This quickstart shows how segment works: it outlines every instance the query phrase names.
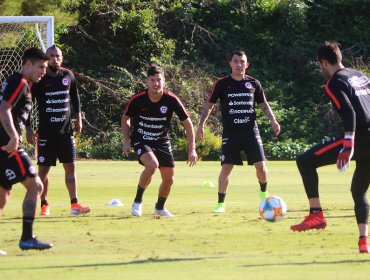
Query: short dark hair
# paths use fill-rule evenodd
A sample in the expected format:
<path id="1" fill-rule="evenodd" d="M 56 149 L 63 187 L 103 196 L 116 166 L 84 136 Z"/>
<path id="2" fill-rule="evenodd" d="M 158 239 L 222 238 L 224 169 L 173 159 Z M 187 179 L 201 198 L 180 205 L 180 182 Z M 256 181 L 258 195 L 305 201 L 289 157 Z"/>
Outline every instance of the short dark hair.
<path id="1" fill-rule="evenodd" d="M 241 50 L 236 50 L 234 51 L 233 51 L 230 57 L 229 61 L 231 61 L 234 55 L 241 56 L 245 55 L 247 57 L 245 52 Z"/>
<path id="2" fill-rule="evenodd" d="M 320 62 L 324 59 L 328 61 L 331 65 L 333 65 L 341 63 L 342 59 L 342 55 L 340 50 L 340 46 L 337 42 L 331 41 L 325 41 L 319 48 L 317 52 L 317 58 Z"/>
<path id="3" fill-rule="evenodd" d="M 47 54 L 50 50 L 60 50 L 61 52 L 61 50 L 57 45 L 53 44 L 53 45 L 49 47 L 46 51 Z"/>
<path id="4" fill-rule="evenodd" d="M 153 76 L 157 74 L 163 74 L 164 77 L 164 72 L 163 68 L 160 67 L 156 65 L 152 65 L 148 68 L 147 73 L 147 77 Z"/>
<path id="5" fill-rule="evenodd" d="M 36 61 L 40 60 L 45 61 L 49 60 L 49 57 L 40 49 L 35 47 L 31 47 L 27 49 L 26 49 L 23 54 L 22 57 L 22 65 L 26 65 L 24 64 L 29 60 L 33 63 Z"/>

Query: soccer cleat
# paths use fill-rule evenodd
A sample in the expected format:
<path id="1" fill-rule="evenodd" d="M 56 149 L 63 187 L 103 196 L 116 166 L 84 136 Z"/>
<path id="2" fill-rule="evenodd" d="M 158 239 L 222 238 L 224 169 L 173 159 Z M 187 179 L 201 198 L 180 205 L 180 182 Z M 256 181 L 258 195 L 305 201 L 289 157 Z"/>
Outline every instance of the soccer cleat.
<path id="1" fill-rule="evenodd" d="M 0 250 L 0 256 L 4 256 L 7 255 L 7 252 L 2 250 Z"/>
<path id="2" fill-rule="evenodd" d="M 38 240 L 34 237 L 33 237 L 28 240 L 24 241 L 20 240 L 19 245 L 19 247 L 23 250 L 40 250 L 49 249 L 53 247 L 54 246 L 50 243 L 43 242 Z"/>
<path id="3" fill-rule="evenodd" d="M 142 215 L 142 203 L 135 203 L 135 201 L 132 205 L 132 215 L 133 215 L 137 217 L 141 217 Z"/>
<path id="4" fill-rule="evenodd" d="M 360 241 L 358 241 L 359 251 L 361 253 L 365 253 L 369 254 L 370 252 L 370 244 L 367 237 L 365 236 L 358 240 Z"/>
<path id="5" fill-rule="evenodd" d="M 40 215 L 43 216 L 49 216 L 50 214 L 50 209 L 49 205 L 45 204 L 41 206 L 41 211 Z"/>
<path id="6" fill-rule="evenodd" d="M 71 204 L 71 214 L 76 215 L 89 213 L 91 210 L 91 208 L 87 206 L 85 206 L 79 203 L 75 203 Z"/>
<path id="7" fill-rule="evenodd" d="M 264 198 L 268 197 L 268 191 L 262 192 L 264 191 L 260 191 L 260 192 L 259 196 L 261 200 L 266 199 Z"/>
<path id="8" fill-rule="evenodd" d="M 217 213 L 224 213 L 225 211 L 225 203 L 217 203 L 216 207 L 212 210 L 212 212 Z"/>
<path id="9" fill-rule="evenodd" d="M 326 220 L 324 216 L 322 211 L 319 211 L 319 212 L 311 214 L 305 217 L 305 218 L 300 224 L 292 225 L 290 228 L 291 230 L 300 232 L 312 229 L 324 229 L 327 225 Z"/>
<path id="10" fill-rule="evenodd" d="M 165 208 L 161 210 L 159 210 L 155 208 L 154 213 L 155 218 L 166 217 L 173 217 L 175 216 L 166 209 Z"/>

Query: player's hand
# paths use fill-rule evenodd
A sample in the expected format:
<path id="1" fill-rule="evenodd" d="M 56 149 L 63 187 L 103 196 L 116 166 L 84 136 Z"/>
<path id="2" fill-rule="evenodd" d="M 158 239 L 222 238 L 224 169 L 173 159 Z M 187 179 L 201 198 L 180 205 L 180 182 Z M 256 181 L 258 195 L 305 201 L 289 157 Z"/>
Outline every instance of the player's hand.
<path id="1" fill-rule="evenodd" d="M 17 138 L 11 138 L 8 143 L 7 145 L 1 147 L 1 150 L 5 151 L 10 155 L 8 156 L 9 158 L 12 157 L 17 152 L 19 143 L 19 139 Z"/>
<path id="2" fill-rule="evenodd" d="M 199 126 L 196 133 L 196 140 L 203 140 L 204 138 L 204 128 L 203 126 Z"/>
<path id="3" fill-rule="evenodd" d="M 122 150 L 125 155 L 128 156 L 129 152 L 130 153 L 132 146 L 131 148 L 131 143 L 129 140 L 128 142 L 124 142 Z"/>
<path id="4" fill-rule="evenodd" d="M 350 161 L 353 155 L 354 147 L 354 140 L 352 139 L 345 139 L 343 143 L 343 147 L 340 151 L 338 155 L 337 162 L 337 167 L 339 171 L 339 172 L 343 173 L 347 169 L 348 169 L 350 165 Z"/>
<path id="5" fill-rule="evenodd" d="M 189 151 L 188 156 L 187 164 L 191 167 L 195 165 L 198 159 L 197 153 L 196 153 L 195 149 L 193 149 Z"/>
<path id="6" fill-rule="evenodd" d="M 34 132 L 31 127 L 26 127 L 26 139 L 29 144 L 34 145 L 35 143 L 35 136 Z"/>
<path id="7" fill-rule="evenodd" d="M 280 124 L 276 121 L 272 121 L 274 122 L 271 122 L 272 130 L 273 128 L 274 133 L 276 136 L 279 135 L 279 134 L 281 130 Z"/>
<path id="8" fill-rule="evenodd" d="M 83 125 L 82 124 L 82 117 L 79 115 L 78 115 L 75 122 L 75 136 L 79 136 L 81 134 Z"/>

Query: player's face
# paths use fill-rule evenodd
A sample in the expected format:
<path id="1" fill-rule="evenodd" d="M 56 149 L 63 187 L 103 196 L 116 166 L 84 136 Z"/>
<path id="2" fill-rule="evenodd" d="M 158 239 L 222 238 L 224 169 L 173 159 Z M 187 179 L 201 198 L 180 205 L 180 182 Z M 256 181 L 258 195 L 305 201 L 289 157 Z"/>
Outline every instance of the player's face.
<path id="1" fill-rule="evenodd" d="M 328 62 L 324 60 L 320 61 L 318 61 L 319 66 L 322 73 L 324 77 L 328 79 L 329 77 L 330 79 L 330 75 L 329 72 L 327 68 Z"/>
<path id="2" fill-rule="evenodd" d="M 150 93 L 159 94 L 157 93 L 162 93 L 163 91 L 165 80 L 163 74 L 156 74 L 153 76 L 151 76 L 147 78 L 146 82 L 148 90 Z"/>
<path id="3" fill-rule="evenodd" d="M 27 61 L 25 66 L 27 79 L 29 82 L 36 83 L 45 75 L 47 66 L 47 61 L 40 60 L 34 61 L 36 62 Z"/>
<path id="4" fill-rule="evenodd" d="M 63 61 L 63 56 L 61 50 L 57 48 L 53 48 L 48 51 L 47 54 L 49 57 L 48 66 L 51 71 L 55 72 L 59 71 Z"/>
<path id="5" fill-rule="evenodd" d="M 249 64 L 247 61 L 247 57 L 245 55 L 239 56 L 235 54 L 234 54 L 229 64 L 232 70 L 232 74 L 237 75 L 243 75 L 245 74 L 245 70 L 248 68 Z"/>

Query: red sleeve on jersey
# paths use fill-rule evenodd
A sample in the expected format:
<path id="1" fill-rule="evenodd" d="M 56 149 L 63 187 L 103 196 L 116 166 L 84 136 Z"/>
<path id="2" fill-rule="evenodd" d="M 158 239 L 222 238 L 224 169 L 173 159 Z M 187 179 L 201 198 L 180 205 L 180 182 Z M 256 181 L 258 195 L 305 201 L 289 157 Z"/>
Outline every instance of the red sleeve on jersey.
<path id="1" fill-rule="evenodd" d="M 14 102 L 21 92 L 23 88 L 27 83 L 27 80 L 24 78 L 22 78 L 19 83 L 15 90 L 10 94 L 10 97 L 7 102 L 11 105 L 13 105 Z"/>
<path id="2" fill-rule="evenodd" d="M 174 98 L 175 99 L 178 106 L 175 106 L 174 110 L 178 117 L 179 117 L 180 121 L 184 121 L 185 120 L 189 117 L 189 113 L 182 103 L 180 99 L 174 94 L 166 90 L 165 89 L 164 93 Z"/>
<path id="3" fill-rule="evenodd" d="M 209 96 L 208 101 L 212 103 L 216 103 L 219 97 L 220 93 L 220 88 L 219 90 L 220 85 L 219 82 L 229 76 L 225 76 L 217 80 L 213 86 L 211 93 Z"/>
<path id="4" fill-rule="evenodd" d="M 128 103 L 124 111 L 124 114 L 130 117 L 133 115 L 132 108 L 132 102 L 139 97 L 145 94 L 146 94 L 146 90 L 143 91 L 134 95 L 130 98 Z"/>

